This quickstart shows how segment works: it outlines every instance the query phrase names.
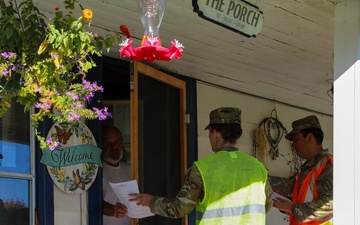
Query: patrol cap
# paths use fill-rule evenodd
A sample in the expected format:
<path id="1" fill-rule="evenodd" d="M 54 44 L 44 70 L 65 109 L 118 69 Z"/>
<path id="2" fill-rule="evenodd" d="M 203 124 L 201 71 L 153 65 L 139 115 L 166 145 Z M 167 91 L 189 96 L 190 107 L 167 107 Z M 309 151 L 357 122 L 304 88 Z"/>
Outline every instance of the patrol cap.
<path id="1" fill-rule="evenodd" d="M 288 140 L 292 141 L 295 134 L 301 131 L 302 130 L 312 128 L 316 128 L 321 129 L 321 126 L 318 119 L 315 115 L 312 115 L 292 122 L 292 128 L 293 128 L 291 132 L 285 135 L 285 138 Z"/>
<path id="2" fill-rule="evenodd" d="M 229 107 L 220 107 L 222 108 L 218 108 L 210 112 L 209 117 L 210 121 L 208 125 L 205 128 L 205 130 L 209 129 L 210 125 L 213 124 L 230 124 L 234 123 L 237 124 L 241 124 L 241 111 L 239 108 Z"/>

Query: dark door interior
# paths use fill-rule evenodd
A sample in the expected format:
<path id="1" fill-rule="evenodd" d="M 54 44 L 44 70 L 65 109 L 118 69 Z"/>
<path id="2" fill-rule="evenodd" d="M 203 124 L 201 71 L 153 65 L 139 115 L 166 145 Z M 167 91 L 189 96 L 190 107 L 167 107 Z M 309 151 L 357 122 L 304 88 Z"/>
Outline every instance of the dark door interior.
<path id="1" fill-rule="evenodd" d="M 178 89 L 139 73 L 138 80 L 139 117 L 142 118 L 143 124 L 139 124 L 139 133 L 141 133 L 143 138 L 138 142 L 142 142 L 139 148 L 139 185 L 143 192 L 158 196 L 175 197 L 180 187 L 180 166 L 179 119 L 179 93 Z M 155 225 L 159 224 L 166 225 L 172 225 L 181 224 L 181 219 L 171 219 L 159 216 L 154 216 L 139 220 L 142 225 Z"/>
<path id="2" fill-rule="evenodd" d="M 179 123 L 180 119 L 179 110 L 179 89 L 142 74 L 139 73 L 138 80 L 138 101 L 139 117 L 138 158 L 138 181 L 140 192 L 167 197 L 175 197 L 180 187 L 183 174 L 181 171 L 181 157 L 187 157 L 180 155 L 180 133 Z M 129 63 L 122 61 L 110 59 L 103 60 L 102 82 L 104 89 L 102 101 L 115 103 L 109 105 L 109 111 L 115 110 L 115 104 L 120 101 L 122 102 L 130 100 L 130 86 Z M 171 219 L 159 216 L 153 216 L 138 220 L 141 225 L 175 225 L 183 223 L 181 219 Z M 103 122 L 106 124 L 116 124 L 116 115 L 112 118 Z M 125 157 L 130 164 L 131 155 Z M 132 167 L 137 165 L 131 165 Z"/>

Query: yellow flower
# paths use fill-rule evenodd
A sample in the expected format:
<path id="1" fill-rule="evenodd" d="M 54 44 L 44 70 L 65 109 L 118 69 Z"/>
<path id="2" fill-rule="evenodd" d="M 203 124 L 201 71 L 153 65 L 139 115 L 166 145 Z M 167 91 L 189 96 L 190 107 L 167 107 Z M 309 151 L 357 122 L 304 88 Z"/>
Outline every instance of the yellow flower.
<path id="1" fill-rule="evenodd" d="M 85 135 L 81 135 L 82 143 L 87 143 L 87 137 Z"/>
<path id="2" fill-rule="evenodd" d="M 92 13 L 93 15 L 92 10 L 88 9 L 84 9 L 83 12 L 83 17 L 84 19 L 89 21 L 90 20 L 92 19 Z"/>
<path id="3" fill-rule="evenodd" d="M 64 170 L 59 170 L 58 173 L 58 177 L 60 182 L 62 182 L 65 178 L 65 174 Z"/>

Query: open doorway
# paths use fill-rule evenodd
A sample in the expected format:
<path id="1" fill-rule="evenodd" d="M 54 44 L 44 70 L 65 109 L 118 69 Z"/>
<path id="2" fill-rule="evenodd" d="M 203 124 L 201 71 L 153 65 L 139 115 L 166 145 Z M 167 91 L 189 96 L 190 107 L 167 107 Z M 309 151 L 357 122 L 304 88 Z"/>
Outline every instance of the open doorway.
<path id="1" fill-rule="evenodd" d="M 138 62 L 131 63 L 109 59 L 103 61 L 102 82 L 104 89 L 102 101 L 104 106 L 108 106 L 113 115 L 113 119 L 108 119 L 103 123 L 117 126 L 123 132 L 126 152 L 123 159 L 131 165 L 132 178 L 138 181 L 140 192 L 169 197 L 175 197 L 180 187 L 187 168 L 186 143 L 185 106 L 185 82 Z M 151 225 L 162 224 L 166 225 L 187 224 L 187 217 L 176 220 L 158 216 L 154 216 L 135 221 L 142 225 Z M 134 72 L 130 78 L 130 71 Z M 133 64 L 134 68 L 130 69 Z"/>

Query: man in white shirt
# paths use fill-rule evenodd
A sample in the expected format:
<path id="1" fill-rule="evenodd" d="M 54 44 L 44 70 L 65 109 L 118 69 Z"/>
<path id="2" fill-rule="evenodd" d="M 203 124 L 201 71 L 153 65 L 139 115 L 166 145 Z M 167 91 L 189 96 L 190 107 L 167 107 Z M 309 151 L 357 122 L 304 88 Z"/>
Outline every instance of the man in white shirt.
<path id="1" fill-rule="evenodd" d="M 124 205 L 120 203 L 118 198 L 108 182 L 114 183 L 123 182 L 131 180 L 130 173 L 130 166 L 126 163 L 121 161 L 123 154 L 124 150 L 123 141 L 123 136 L 121 132 L 118 128 L 111 126 L 105 126 L 103 129 L 103 149 L 102 153 L 103 167 L 103 225 L 131 225 L 131 219 L 127 215 L 127 209 Z"/>

